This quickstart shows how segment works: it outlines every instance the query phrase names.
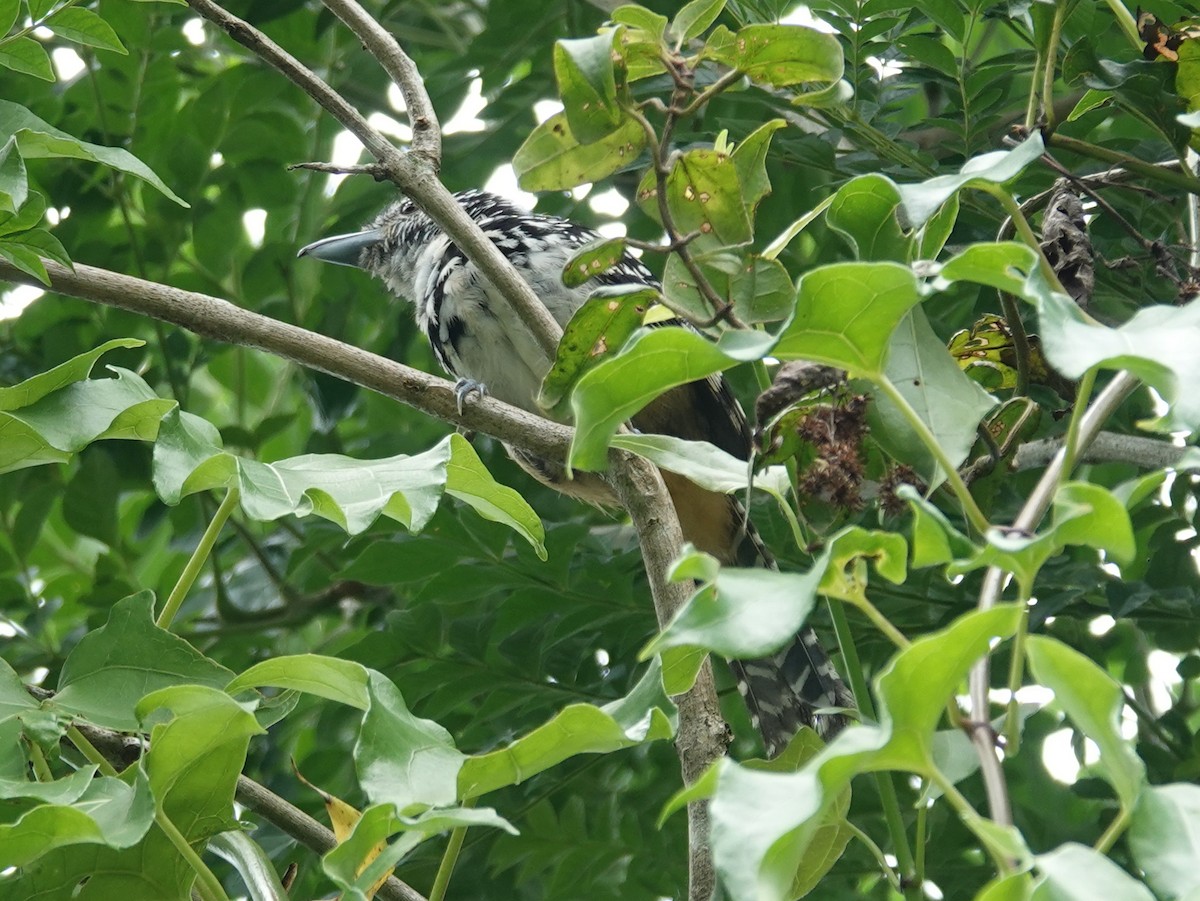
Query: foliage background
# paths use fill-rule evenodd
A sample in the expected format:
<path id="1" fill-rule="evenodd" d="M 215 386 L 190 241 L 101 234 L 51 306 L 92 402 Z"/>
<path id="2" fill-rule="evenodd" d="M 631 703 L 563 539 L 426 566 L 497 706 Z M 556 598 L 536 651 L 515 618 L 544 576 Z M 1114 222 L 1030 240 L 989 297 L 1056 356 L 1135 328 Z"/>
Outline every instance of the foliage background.
<path id="1" fill-rule="evenodd" d="M 222 535 L 212 566 L 187 600 L 179 633 L 235 672 L 267 657 L 312 651 L 359 661 L 392 677 L 415 712 L 446 725 L 464 750 L 485 750 L 537 726 L 567 702 L 620 698 L 637 677 L 636 652 L 656 629 L 633 533 L 618 518 L 571 503 L 530 482 L 490 440 L 475 443 L 495 477 L 525 494 L 548 526 L 548 564 L 505 529 L 448 500 L 419 537 L 383 520 L 353 539 L 323 520 L 240 521 Z M 132 150 L 191 205 L 185 210 L 137 180 L 87 162 L 28 160 L 30 183 L 53 207 L 53 232 L 75 260 L 214 295 L 427 369 L 435 366 L 410 317 L 360 272 L 294 260 L 296 248 L 322 235 L 352 230 L 390 199 L 389 189 L 362 177 L 339 182 L 288 165 L 331 158 L 340 129 L 299 92 L 182 7 L 104 0 L 94 6 L 120 37 L 128 54 L 77 46 L 84 70 L 54 83 L 0 70 L 0 94 L 79 138 Z M 777 133 L 767 162 L 773 189 L 756 219 L 761 244 L 856 173 L 884 172 L 902 183 L 957 169 L 969 155 L 997 147 L 1009 123 L 1022 118 L 1035 54 L 1032 27 L 1039 3 L 814 3 L 813 12 L 839 30 L 856 99 L 848 108 L 798 115 L 806 123 Z M 169 592 L 216 506 L 200 495 L 168 508 L 151 491 L 149 445 L 102 441 L 63 465 L 31 468 L 0 477 L 0 613 L 4 658 L 26 679 L 52 686 L 68 651 L 105 621 L 114 601 L 144 588 Z M 158 392 L 219 426 L 228 448 L 265 462 L 312 451 L 375 457 L 426 449 L 447 431 L 443 424 L 326 376 L 79 300 L 47 295 L 19 311 L 11 296 L 0 330 L 0 383 L 13 384 L 121 334 L 149 342 L 105 359 L 140 372 Z M 471 831 L 450 897 L 653 899 L 671 895 L 684 880 L 682 816 L 654 829 L 656 814 L 678 786 L 678 764 L 669 742 L 652 743 L 612 755 L 576 758 L 493 799 L 521 834 Z M 1135 512 L 1141 564 L 1118 579 L 1099 571 L 1094 550 L 1069 549 L 1043 572 L 1033 624 L 1080 649 L 1127 686 L 1149 715 L 1138 725 L 1138 748 L 1153 782 L 1195 778 L 1200 765 L 1191 681 L 1199 673 L 1192 484 L 1182 477 L 1164 498 Z M 444 123 L 478 89 L 486 103 L 473 126 L 446 135 L 442 175 L 451 190 L 486 185 L 533 129 L 535 104 L 556 97 L 550 50 L 553 40 L 590 34 L 607 18 L 601 3 L 462 0 L 445 4 L 388 2 L 374 8 L 415 60 Z M 359 802 L 350 758 L 357 713 L 309 698 L 252 747 L 246 773 L 317 814 L 320 800 L 295 782 L 290 763 L 325 790 Z M 1039 749 L 1063 724 L 1051 706 L 1026 720 L 1023 752 L 1007 767 L 1017 823 L 1036 852 L 1069 840 L 1094 843 L 1111 811 L 1111 792 L 1094 778 L 1063 782 L 1048 776 Z M 363 111 L 398 120 L 383 73 L 327 11 L 305 0 L 228 4 L 324 76 Z M 1106 261 L 1134 257 L 1132 268 L 1099 269 L 1094 311 L 1114 322 L 1149 301 L 1174 302 L 1177 287 L 1157 273 L 1140 243 L 1102 215 L 1091 234 Z M 921 635 L 966 610 L 979 574 L 954 587 L 936 570 L 920 570 L 901 586 L 880 585 L 872 599 L 906 634 Z M 928 812 L 928 876 L 948 898 L 969 897 L 991 875 L 968 832 L 943 805 Z M 752 89 L 724 94 L 677 136 L 681 146 L 725 128 L 737 141 L 787 105 L 769 92 Z M 1165 151 L 1138 118 L 1105 106 L 1063 125 L 1063 132 L 1151 159 Z M 1064 42 L 1122 62 L 1134 55 L 1101 2 L 1079 0 L 1064 23 Z M 1177 245 L 1180 198 L 1123 190 L 1108 198 L 1147 238 Z M 889 897 L 867 850 L 854 842 L 822 888 L 822 898 Z M 927 312 L 944 339 L 996 305 L 993 293 L 964 283 Z M 818 219 L 784 255 L 790 272 L 852 257 L 846 242 Z M 998 207 L 977 198 L 965 202 L 950 245 L 994 239 L 1002 217 Z M 995 521 L 1011 520 L 1037 473 L 995 478 L 981 487 Z M 258 837 L 280 861 L 301 857 L 298 898 L 329 889 L 318 865 L 266 825 Z M 537 208 L 598 227 L 614 221 L 580 192 L 541 195 Z M 872 783 L 863 781 L 855 791 L 853 820 L 878 838 L 885 834 Z M 730 3 L 723 22 L 769 21 L 792 11 L 792 3 Z M 744 712 L 722 675 L 737 758 L 757 752 Z M 432 883 L 442 844 L 427 842 L 403 870 L 415 886 Z M 757 517 L 787 566 L 807 565 L 768 508 Z M 877 671 L 893 649 L 856 619 L 867 674 Z M 617 217 L 632 235 L 653 240 L 659 228 L 633 206 Z M 1059 433 L 1065 401 L 1043 388 L 1043 433 Z M 1090 479 L 1110 487 L 1138 473 L 1130 464 L 1091 466 Z M 1014 189 L 1019 197 L 1045 190 L 1056 173 L 1032 166 Z M 612 178 L 611 187 L 631 201 L 640 172 L 635 167 Z M 1127 424 L 1151 411 L 1144 394 L 1122 414 Z M 264 210 L 261 237 L 244 224 L 247 210 Z M 1184 15 L 1181 5 L 1151 5 L 1164 22 Z M 1105 632 L 1092 627 L 1103 613 L 1120 620 Z M 977 776 L 962 791 L 982 806 Z M 1058 82 L 1062 97 L 1079 97 L 1080 87 Z M 857 519 L 873 525 L 881 514 L 869 507 Z M 901 784 L 902 804 L 914 802 L 913 786 Z M 878 65 L 902 67 L 881 80 Z M 750 378 L 735 376 L 748 399 Z"/>

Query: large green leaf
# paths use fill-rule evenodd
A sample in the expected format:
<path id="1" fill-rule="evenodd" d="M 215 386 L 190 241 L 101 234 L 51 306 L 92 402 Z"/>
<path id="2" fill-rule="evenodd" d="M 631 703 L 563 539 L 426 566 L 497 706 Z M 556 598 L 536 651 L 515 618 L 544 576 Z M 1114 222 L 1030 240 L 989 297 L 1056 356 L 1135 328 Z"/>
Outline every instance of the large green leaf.
<path id="1" fill-rule="evenodd" d="M 368 678 L 367 691 L 370 704 L 365 714 L 354 750 L 354 759 L 361 786 L 373 804 L 391 803 L 400 814 L 419 812 L 425 808 L 449 805 L 457 800 L 457 777 L 466 757 L 456 749 L 449 732 L 433 721 L 416 717 L 410 711 L 396 686 L 379 672 L 371 671 Z"/>
<path id="2" fill-rule="evenodd" d="M 1195 865 L 1200 856 L 1200 787 L 1192 784 L 1177 783 L 1165 785 L 1147 786 L 1139 797 L 1130 826 L 1129 846 L 1137 865 L 1146 875 L 1146 880 L 1159 896 L 1173 898 L 1192 898 L 1200 887 L 1200 874 Z"/>
<path id="3" fill-rule="evenodd" d="M 1121 734 L 1120 721 L 1125 699 L 1121 686 L 1084 655 L 1051 637 L 1036 635 L 1027 640 L 1026 650 L 1031 671 L 1037 680 L 1054 691 L 1056 701 L 1079 730 L 1095 742 L 1101 752 L 1097 769 L 1113 787 L 1123 807 L 1131 808 L 1145 784 L 1144 764 Z"/>
<path id="4" fill-rule="evenodd" d="M 79 140 L 44 121 L 19 104 L 0 99 L 0 143 L 14 136 L 23 156 L 27 159 L 42 157 L 60 157 L 81 159 L 100 163 L 142 179 L 180 205 L 186 207 L 187 203 L 179 197 L 148 167 L 129 152 L 120 148 L 106 147 Z"/>
<path id="5" fill-rule="evenodd" d="M 614 63 L 614 41 L 620 34 L 619 28 L 589 38 L 560 40 L 555 43 L 553 54 L 554 69 L 567 120 L 572 134 L 584 145 L 597 141 L 612 133 L 621 123 L 625 116 L 618 103 L 616 73 Z"/>
<path id="6" fill-rule="evenodd" d="M 1093 849 L 1074 843 L 1067 843 L 1046 854 L 1037 855 L 1037 867 L 1044 876 L 1032 893 L 1032 901 L 1093 901 L 1098 898 L 1126 901 L 1153 901 L 1154 897 L 1148 888 L 1130 876 L 1111 860 Z"/>
<path id="7" fill-rule="evenodd" d="M 584 183 L 597 181 L 624 167 L 632 165 L 645 145 L 646 134 L 635 120 L 627 119 L 613 131 L 586 145 L 574 136 L 565 113 L 557 113 L 542 123 L 531 133 L 513 157 L 512 164 L 521 187 L 527 190 L 566 190 Z"/>
<path id="8" fill-rule="evenodd" d="M 544 558 L 544 532 L 538 517 L 516 491 L 494 481 L 468 442 L 455 433 L 430 450 L 418 455 L 403 454 L 379 460 L 360 460 L 335 454 L 308 454 L 267 464 L 223 451 L 219 433 L 209 424 L 189 414 L 173 411 L 164 417 L 155 447 L 155 486 L 163 500 L 173 504 L 191 493 L 217 488 L 238 488 L 243 511 L 257 520 L 270 521 L 287 515 L 302 516 L 315 514 L 336 523 L 352 535 L 363 531 L 382 514 L 418 532 L 430 521 L 443 492 L 465 502 L 485 518 L 514 527 Z"/>
<path id="9" fill-rule="evenodd" d="M 608 753 L 649 741 L 668 739 L 674 734 L 675 707 L 663 692 L 662 674 L 656 662 L 647 671 L 626 697 L 602 706 L 587 704 L 571 704 L 561 710 L 546 723 L 502 748 L 466 758 L 458 775 L 458 791 L 461 798 L 473 798 L 506 786 L 517 784 L 573 756 L 591 753 Z"/>
<path id="10" fill-rule="evenodd" d="M 914 274 L 908 267 L 890 263 L 840 263 L 817 268 L 806 273 L 800 280 L 796 315 L 775 346 L 774 355 L 780 359 L 801 359 L 846 369 L 853 376 L 880 377 L 884 372 L 891 336 L 907 312 L 921 300 L 921 292 Z"/>
<path id="11" fill-rule="evenodd" d="M 153 593 L 144 591 L 119 601 L 112 609 L 106 624 L 84 636 L 67 657 L 62 668 L 54 701 L 57 707 L 109 728 L 133 732 L 139 724 L 135 711 L 138 701 L 152 692 L 172 686 L 190 684 L 222 688 L 232 679 L 233 673 L 203 655 L 185 640 L 155 625 L 153 617 Z"/>

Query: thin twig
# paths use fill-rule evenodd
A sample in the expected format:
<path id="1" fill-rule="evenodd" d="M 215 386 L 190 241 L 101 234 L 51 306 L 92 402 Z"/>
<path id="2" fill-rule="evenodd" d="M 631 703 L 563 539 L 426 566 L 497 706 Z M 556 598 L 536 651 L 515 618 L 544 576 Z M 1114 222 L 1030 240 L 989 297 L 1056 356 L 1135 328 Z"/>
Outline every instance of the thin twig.
<path id="1" fill-rule="evenodd" d="M 297 170 L 307 170 L 338 175 L 346 175 L 367 174 L 372 176 L 377 181 L 389 180 L 386 168 L 379 164 L 351 165 L 343 165 L 321 162 L 303 162 L 290 165 L 286 168 L 290 171 Z"/>

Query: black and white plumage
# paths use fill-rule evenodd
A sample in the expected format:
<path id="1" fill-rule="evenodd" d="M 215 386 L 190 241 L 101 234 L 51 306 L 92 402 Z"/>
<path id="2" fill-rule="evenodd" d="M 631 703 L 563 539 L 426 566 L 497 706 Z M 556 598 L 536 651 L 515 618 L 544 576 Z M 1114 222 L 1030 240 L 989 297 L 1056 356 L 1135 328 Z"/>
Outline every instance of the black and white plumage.
<path id="1" fill-rule="evenodd" d="M 391 293 L 414 304 L 417 320 L 441 365 L 468 391 L 482 386 L 500 400 L 545 416 L 536 402 L 542 379 L 553 363 L 499 292 L 423 211 L 406 198 L 388 207 L 362 232 L 323 239 L 303 248 L 299 254 L 361 268 L 381 279 Z M 501 197 L 482 191 L 464 191 L 455 196 L 463 208 L 519 272 L 562 326 L 598 285 L 660 286 L 650 271 L 631 255 L 579 288 L 568 288 L 561 279 L 565 263 L 584 245 L 601 238 L 596 232 L 561 218 L 527 212 Z M 813 717 L 814 709 L 852 706 L 852 699 L 811 630 L 805 628 L 790 645 L 768 659 L 732 662 L 742 692 L 770 753 L 778 752 L 801 724 L 814 725 L 827 735 L 842 725 L 841 716 Z M 724 379 L 716 376 L 675 388 L 649 404 L 632 422 L 638 430 L 709 442 L 745 460 L 751 443 L 746 418 Z M 687 540 L 729 565 L 775 565 L 735 498 L 706 491 L 679 476 L 663 472 Z M 539 479 L 565 492 L 600 504 L 615 501 L 597 478 L 566 479 L 560 465 L 509 449 L 517 461 Z"/>

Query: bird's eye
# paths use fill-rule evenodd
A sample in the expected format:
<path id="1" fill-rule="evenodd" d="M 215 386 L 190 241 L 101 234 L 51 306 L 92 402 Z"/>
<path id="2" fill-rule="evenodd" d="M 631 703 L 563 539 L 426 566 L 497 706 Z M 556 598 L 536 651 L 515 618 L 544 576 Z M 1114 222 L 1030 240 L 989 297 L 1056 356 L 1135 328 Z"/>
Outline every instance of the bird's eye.
<path id="1" fill-rule="evenodd" d="M 408 215 L 416 211 L 416 207 L 414 203 L 411 199 L 405 199 L 401 201 L 399 209 L 400 214 L 404 215 Z"/>

